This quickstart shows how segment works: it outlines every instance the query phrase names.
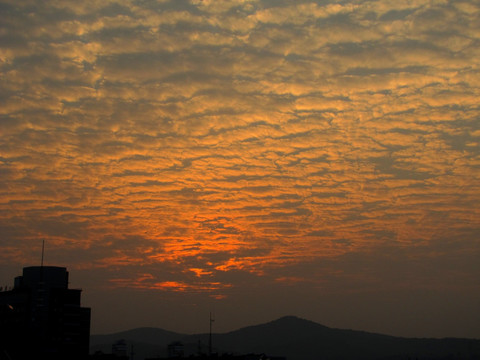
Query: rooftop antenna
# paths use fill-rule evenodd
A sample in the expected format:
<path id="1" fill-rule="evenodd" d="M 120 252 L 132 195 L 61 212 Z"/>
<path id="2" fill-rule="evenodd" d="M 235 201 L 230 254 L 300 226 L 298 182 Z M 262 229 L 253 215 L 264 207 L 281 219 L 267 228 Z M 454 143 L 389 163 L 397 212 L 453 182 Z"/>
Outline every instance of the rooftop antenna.
<path id="1" fill-rule="evenodd" d="M 212 323 L 215 321 L 213 317 L 212 318 L 212 314 L 210 311 L 210 315 L 209 332 L 209 356 L 213 355 L 212 354 Z"/>
<path id="2" fill-rule="evenodd" d="M 43 270 L 44 262 L 44 255 L 45 243 L 45 239 L 42 239 L 42 252 L 41 259 L 40 276 L 40 286 L 43 286 L 44 276 L 44 268 Z"/>
<path id="3" fill-rule="evenodd" d="M 42 249 L 41 262 L 41 266 L 43 269 L 44 259 L 44 249 L 45 241 L 43 238 L 42 243 Z"/>

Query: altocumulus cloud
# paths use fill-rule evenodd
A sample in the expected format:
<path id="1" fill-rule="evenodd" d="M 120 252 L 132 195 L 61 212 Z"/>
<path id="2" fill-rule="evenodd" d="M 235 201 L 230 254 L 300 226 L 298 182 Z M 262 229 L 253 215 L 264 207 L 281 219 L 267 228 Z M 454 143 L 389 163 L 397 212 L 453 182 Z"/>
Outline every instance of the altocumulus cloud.
<path id="1" fill-rule="evenodd" d="M 1 10 L 0 226 L 2 234 L 0 261 L 5 264 L 22 264 L 35 258 L 42 237 L 55 247 L 54 259 L 68 259 L 69 266 L 120 271 L 111 277 L 110 286 L 205 292 L 221 299 L 244 280 L 236 282 L 242 272 L 282 283 L 337 284 L 342 278 L 389 287 L 396 276 L 372 276 L 372 272 L 386 266 L 379 260 L 368 262 L 372 268 L 353 276 L 351 258 L 367 259 L 396 254 L 413 266 L 423 260 L 433 266 L 450 255 L 460 260 L 464 254 L 478 254 L 480 185 L 479 181 L 480 93 L 480 9 L 477 1 L 239 1 L 2 1 Z M 469 255 L 456 274 L 467 278 L 479 269 Z M 453 286 L 455 278 L 448 267 L 442 269 L 447 285 L 436 281 L 432 286 Z M 408 282 L 416 274 L 406 273 L 400 282 Z M 475 282 L 464 281 L 460 285 L 470 290 Z M 417 281 L 430 282 L 427 271 Z M 344 267 L 341 274 L 332 270 L 335 266 Z"/>

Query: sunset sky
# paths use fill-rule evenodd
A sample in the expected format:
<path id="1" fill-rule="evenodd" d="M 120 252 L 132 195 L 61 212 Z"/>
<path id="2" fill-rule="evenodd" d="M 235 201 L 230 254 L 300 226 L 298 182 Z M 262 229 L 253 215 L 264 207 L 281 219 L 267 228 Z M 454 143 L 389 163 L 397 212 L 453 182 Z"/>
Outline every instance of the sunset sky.
<path id="1" fill-rule="evenodd" d="M 11 285 L 24 266 L 40 265 L 42 242 L 45 239 L 45 264 L 68 267 L 72 287 L 83 288 L 83 305 L 92 308 L 92 333 L 105 333 L 148 325 L 191 334 L 208 331 L 210 310 L 215 313 L 214 331 L 223 332 L 293 314 L 325 325 L 405 336 L 480 337 L 480 3 L 476 0 L 368 0 L 318 1 L 294 0 L 0 0 L 0 286 Z"/>

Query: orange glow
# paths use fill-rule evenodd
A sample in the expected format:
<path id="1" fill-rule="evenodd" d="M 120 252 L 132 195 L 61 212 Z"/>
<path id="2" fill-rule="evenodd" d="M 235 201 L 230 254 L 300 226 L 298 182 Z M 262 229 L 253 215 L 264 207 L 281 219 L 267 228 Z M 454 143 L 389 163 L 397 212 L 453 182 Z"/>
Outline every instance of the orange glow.
<path id="1" fill-rule="evenodd" d="M 197 268 L 190 268 L 189 271 L 194 272 L 197 277 L 200 277 L 208 275 L 212 275 L 213 272 L 211 271 L 207 271 L 203 269 Z"/>
<path id="2" fill-rule="evenodd" d="M 111 286 L 178 292 L 204 292 L 215 299 L 223 299 L 223 290 L 250 278 L 267 279 L 276 284 L 320 283 L 325 275 L 308 273 L 315 265 L 375 254 L 381 259 L 386 248 L 394 249 L 410 260 L 422 249 L 425 259 L 452 249 L 460 259 L 477 250 L 480 213 L 480 157 L 478 49 L 478 4 L 453 2 L 371 1 L 336 4 L 271 2 L 231 0 L 227 2 L 191 1 L 185 9 L 172 6 L 173 2 L 159 2 L 153 9 L 141 2 L 88 6 L 73 2 L 40 2 L 38 14 L 21 5 L 4 26 L 11 39 L 29 39 L 6 44 L 0 51 L 2 98 L 0 129 L 0 264 L 37 263 L 40 240 L 46 240 L 51 262 L 66 262 L 80 270 L 96 269 Z M 35 14 L 36 21 L 24 21 Z"/>
<path id="3" fill-rule="evenodd" d="M 189 284 L 184 282 L 172 281 L 154 282 L 153 277 L 143 278 L 141 277 L 136 279 L 115 279 L 109 280 L 113 288 L 126 288 L 124 287 L 132 288 L 150 290 L 172 291 L 177 292 L 210 292 L 217 291 L 229 288 L 233 285 L 229 284 L 223 284 L 219 282 L 204 282 L 193 284 Z M 227 295 L 218 294 L 214 294 L 213 297 L 218 298 L 225 298 Z"/>

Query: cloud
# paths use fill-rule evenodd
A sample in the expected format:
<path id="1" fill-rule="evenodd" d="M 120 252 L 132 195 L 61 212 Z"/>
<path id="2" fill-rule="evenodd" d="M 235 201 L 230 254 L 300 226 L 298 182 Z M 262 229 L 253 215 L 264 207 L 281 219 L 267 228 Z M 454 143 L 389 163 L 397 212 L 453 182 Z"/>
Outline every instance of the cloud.
<path id="1" fill-rule="evenodd" d="M 21 262 L 22 251 L 35 258 L 30 245 L 43 237 L 57 246 L 51 260 L 67 259 L 80 268 L 88 264 L 105 270 L 127 268 L 152 277 L 119 276 L 110 282 L 115 286 L 205 292 L 223 297 L 222 291 L 237 286 L 227 278 L 238 272 L 290 283 L 313 281 L 301 266 L 328 259 L 329 272 L 347 257 L 380 256 L 387 243 L 402 249 L 402 256 L 433 256 L 446 237 L 475 249 L 478 215 L 478 75 L 479 7 L 474 1 L 369 1 L 351 2 L 211 1 L 41 2 L 2 3 L 6 21 L 1 25 L 0 146 L 0 225 L 5 240 L 0 262 Z M 169 278 L 154 275 L 165 266 L 171 266 Z M 374 274 L 362 268 L 362 275 L 374 281 Z M 418 244 L 432 251 L 419 252 Z"/>

